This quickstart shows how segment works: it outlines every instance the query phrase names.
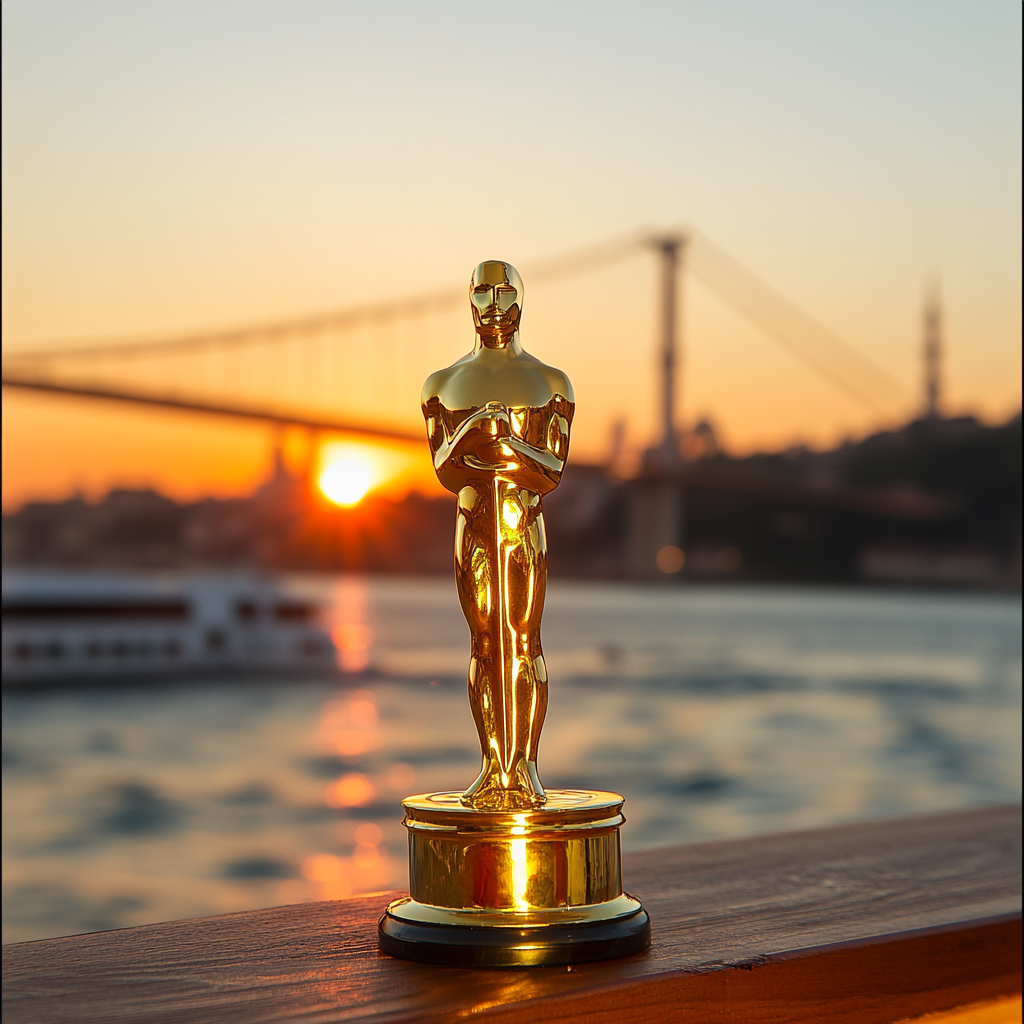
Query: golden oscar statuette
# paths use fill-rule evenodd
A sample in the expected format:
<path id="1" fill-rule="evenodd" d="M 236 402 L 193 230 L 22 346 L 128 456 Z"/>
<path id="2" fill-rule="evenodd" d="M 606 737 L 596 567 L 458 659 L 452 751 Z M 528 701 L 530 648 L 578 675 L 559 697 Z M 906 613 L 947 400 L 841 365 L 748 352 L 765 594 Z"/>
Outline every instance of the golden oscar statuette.
<path id="1" fill-rule="evenodd" d="M 639 901 L 621 890 L 620 839 L 623 797 L 611 792 L 544 789 L 537 771 L 537 750 L 546 710 L 548 676 L 541 647 L 540 626 L 546 588 L 547 560 L 542 498 L 557 486 L 565 465 L 574 406 L 572 385 L 564 374 L 524 352 L 518 336 L 524 286 L 517 271 L 507 263 L 489 260 L 474 270 L 469 291 L 477 339 L 471 354 L 429 377 L 422 392 L 422 406 L 437 476 L 458 498 L 454 569 L 460 601 L 470 629 L 469 698 L 482 749 L 482 771 L 466 792 L 440 792 L 411 796 L 403 801 L 410 848 L 410 896 L 391 903 L 379 924 L 379 948 L 396 956 L 438 964 L 487 967 L 562 965 L 621 956 L 645 949 L 650 943 L 650 921 Z"/>

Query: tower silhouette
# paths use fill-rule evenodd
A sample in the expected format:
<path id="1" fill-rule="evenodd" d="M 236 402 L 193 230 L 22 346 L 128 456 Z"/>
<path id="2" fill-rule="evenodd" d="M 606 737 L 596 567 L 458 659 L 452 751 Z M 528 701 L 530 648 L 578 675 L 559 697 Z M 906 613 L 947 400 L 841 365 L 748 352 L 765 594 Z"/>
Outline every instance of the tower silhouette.
<path id="1" fill-rule="evenodd" d="M 940 417 L 942 344 L 942 317 L 940 288 L 937 282 L 930 285 L 926 292 L 923 321 L 924 419 L 934 419 Z"/>

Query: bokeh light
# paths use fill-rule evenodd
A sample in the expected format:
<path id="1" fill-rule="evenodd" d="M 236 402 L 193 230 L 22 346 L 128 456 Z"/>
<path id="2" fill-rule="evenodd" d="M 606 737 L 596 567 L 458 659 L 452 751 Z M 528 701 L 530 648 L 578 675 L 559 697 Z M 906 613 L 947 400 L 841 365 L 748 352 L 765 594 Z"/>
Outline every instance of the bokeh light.
<path id="1" fill-rule="evenodd" d="M 686 561 L 685 554 L 682 549 L 674 545 L 668 545 L 660 549 L 655 559 L 657 566 L 661 572 L 668 574 L 676 573 L 682 569 Z"/>
<path id="2" fill-rule="evenodd" d="M 374 788 L 366 776 L 359 773 L 350 773 L 329 784 L 325 791 L 325 799 L 328 805 L 334 808 L 359 807 L 367 805 L 372 802 L 376 794 Z"/>

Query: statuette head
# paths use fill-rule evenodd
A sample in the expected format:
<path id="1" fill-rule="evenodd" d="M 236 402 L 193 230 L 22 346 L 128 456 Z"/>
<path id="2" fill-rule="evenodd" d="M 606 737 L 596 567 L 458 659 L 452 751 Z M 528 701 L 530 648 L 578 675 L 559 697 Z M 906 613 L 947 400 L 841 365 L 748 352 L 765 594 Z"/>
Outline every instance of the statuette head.
<path id="1" fill-rule="evenodd" d="M 472 276 L 470 287 L 470 297 L 476 331 L 483 336 L 509 336 L 518 328 L 523 298 L 523 284 L 520 275 L 511 264 L 501 261 L 486 261 L 478 266 Z"/>

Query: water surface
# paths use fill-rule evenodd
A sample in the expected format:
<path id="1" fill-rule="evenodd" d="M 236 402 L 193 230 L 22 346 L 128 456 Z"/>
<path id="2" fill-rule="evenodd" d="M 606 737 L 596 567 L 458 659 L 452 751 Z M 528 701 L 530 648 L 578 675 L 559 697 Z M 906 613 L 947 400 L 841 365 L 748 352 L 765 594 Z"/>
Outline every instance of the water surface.
<path id="1" fill-rule="evenodd" d="M 292 587 L 326 600 L 349 675 L 328 680 L 220 679 L 6 693 L 4 699 L 4 942 L 374 891 L 405 884 L 405 845 L 398 800 L 407 793 L 466 787 L 476 773 L 479 755 L 463 682 L 469 641 L 450 580 L 291 580 Z M 1021 799 L 1021 684 L 1020 601 L 1016 597 L 715 586 L 668 587 L 555 582 L 550 589 L 543 635 L 552 688 L 539 765 L 546 785 L 615 789 L 627 797 L 623 845 L 630 849 Z"/>

